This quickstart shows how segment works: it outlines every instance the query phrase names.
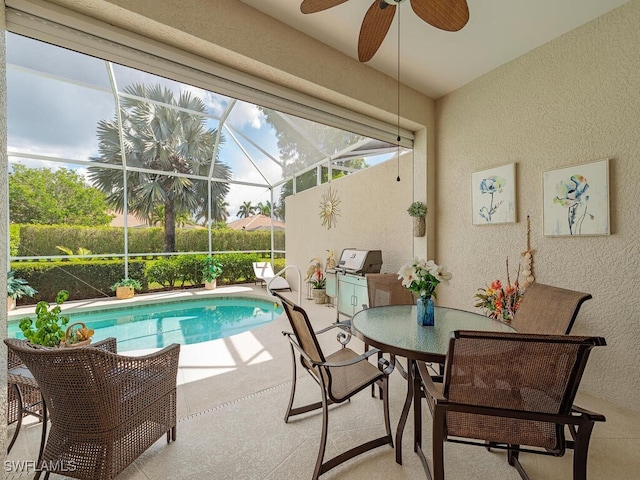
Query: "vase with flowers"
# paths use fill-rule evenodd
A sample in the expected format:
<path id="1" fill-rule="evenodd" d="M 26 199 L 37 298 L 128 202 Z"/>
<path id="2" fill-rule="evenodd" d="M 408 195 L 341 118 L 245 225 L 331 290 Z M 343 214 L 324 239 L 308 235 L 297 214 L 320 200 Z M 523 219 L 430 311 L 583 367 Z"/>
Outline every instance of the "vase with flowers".
<path id="1" fill-rule="evenodd" d="M 308 282 L 312 286 L 313 297 L 316 304 L 322 304 L 326 303 L 326 279 L 322 271 L 321 267 L 317 267 L 314 273 L 309 278 Z"/>
<path id="2" fill-rule="evenodd" d="M 452 278 L 452 274 L 448 271 L 444 265 L 437 265 L 434 261 L 415 258 L 414 260 L 403 265 L 398 274 L 398 278 L 402 281 L 402 285 L 417 295 L 417 320 L 419 325 L 426 326 L 433 326 L 435 318 L 433 298 L 436 298 L 435 288 L 442 282 L 447 282 Z"/>
<path id="3" fill-rule="evenodd" d="M 511 283 L 509 273 L 508 258 L 506 262 L 507 278 L 506 286 L 499 280 L 494 280 L 490 285 L 485 288 L 479 288 L 474 297 L 478 300 L 475 306 L 483 309 L 486 316 L 508 323 L 512 320 L 519 306 L 523 292 L 519 284 L 519 276 L 520 268 L 518 267 L 517 275 L 514 283 Z"/>

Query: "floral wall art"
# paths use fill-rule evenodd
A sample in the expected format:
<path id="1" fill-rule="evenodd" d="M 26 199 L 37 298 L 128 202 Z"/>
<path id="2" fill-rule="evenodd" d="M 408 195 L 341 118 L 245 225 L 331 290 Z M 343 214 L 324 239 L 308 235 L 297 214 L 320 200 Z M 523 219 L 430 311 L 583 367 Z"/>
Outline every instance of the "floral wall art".
<path id="1" fill-rule="evenodd" d="M 544 204 L 543 217 L 543 232 L 545 236 L 609 235 L 609 196 L 608 159 L 600 161 L 568 167 L 543 173 L 543 200 Z"/>
<path id="2" fill-rule="evenodd" d="M 512 223 L 516 222 L 515 179 L 515 164 L 510 164 L 472 173 L 473 225 L 484 225 L 506 223 Z"/>

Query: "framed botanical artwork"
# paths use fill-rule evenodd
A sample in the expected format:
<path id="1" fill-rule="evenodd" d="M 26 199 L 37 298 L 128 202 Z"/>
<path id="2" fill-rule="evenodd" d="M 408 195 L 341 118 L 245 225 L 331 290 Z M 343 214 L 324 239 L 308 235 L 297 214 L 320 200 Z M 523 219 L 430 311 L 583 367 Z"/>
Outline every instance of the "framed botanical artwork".
<path id="1" fill-rule="evenodd" d="M 472 173 L 472 196 L 473 214 L 472 219 L 474 225 L 487 225 L 516 222 L 516 197 L 515 174 L 515 163 L 510 164 Z"/>
<path id="2" fill-rule="evenodd" d="M 610 231 L 609 206 L 609 179 L 608 170 L 609 160 L 605 159 L 594 162 L 543 172 L 543 235 L 548 236 L 568 236 L 609 235 Z"/>

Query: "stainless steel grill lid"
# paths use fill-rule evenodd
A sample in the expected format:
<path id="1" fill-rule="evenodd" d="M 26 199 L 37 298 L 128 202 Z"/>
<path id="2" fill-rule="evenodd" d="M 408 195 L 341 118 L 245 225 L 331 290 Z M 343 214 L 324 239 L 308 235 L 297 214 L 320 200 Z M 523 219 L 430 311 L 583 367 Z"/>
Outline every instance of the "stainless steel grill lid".
<path id="1" fill-rule="evenodd" d="M 344 249 L 342 253 L 336 269 L 348 273 L 365 275 L 367 273 L 379 273 L 382 266 L 382 256 L 380 250 L 363 250 L 350 248 L 348 249 Z"/>

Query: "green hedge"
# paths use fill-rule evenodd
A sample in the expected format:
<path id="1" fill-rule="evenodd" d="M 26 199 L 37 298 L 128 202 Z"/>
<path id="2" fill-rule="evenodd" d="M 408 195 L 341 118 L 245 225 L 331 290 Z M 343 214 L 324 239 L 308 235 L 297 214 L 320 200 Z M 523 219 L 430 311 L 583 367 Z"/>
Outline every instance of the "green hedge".
<path id="1" fill-rule="evenodd" d="M 19 305 L 33 304 L 43 300 L 51 303 L 60 289 L 68 290 L 70 294 L 69 300 L 75 300 L 106 297 L 114 295 L 110 287 L 124 277 L 124 263 L 120 260 L 72 260 L 58 261 L 12 262 L 11 267 L 15 272 L 16 278 L 24 278 L 39 293 L 32 298 L 23 298 L 18 301 Z M 202 285 L 202 271 L 205 255 L 196 255 L 183 254 L 149 260 L 129 260 L 129 277 L 140 281 L 143 286 L 142 292 L 149 291 L 149 285 L 154 283 L 170 289 Z M 252 262 L 265 261 L 265 257 L 258 254 L 244 253 L 215 254 L 223 266 L 223 272 L 218 281 L 219 285 L 255 281 Z M 285 259 L 279 258 L 274 260 L 273 268 L 276 273 L 285 267 Z"/>
<path id="2" fill-rule="evenodd" d="M 59 255 L 63 253 L 55 247 L 60 246 L 70 249 L 75 253 L 81 248 L 87 249 L 94 254 L 124 254 L 124 229 L 120 227 L 90 227 L 35 225 L 11 226 L 12 256 L 44 256 Z M 224 229 L 213 229 L 212 234 L 212 251 L 237 251 L 270 250 L 271 235 L 269 231 L 256 231 L 252 232 Z M 163 253 L 164 233 L 161 227 L 128 229 L 129 254 L 144 253 Z M 176 229 L 176 247 L 179 252 L 208 252 L 208 229 Z M 284 250 L 285 235 L 283 231 L 274 232 L 274 249 Z"/>
<path id="3" fill-rule="evenodd" d="M 40 301 L 52 302 L 59 290 L 69 290 L 69 300 L 106 297 L 115 295 L 109 287 L 124 277 L 124 266 L 122 261 L 118 260 L 99 261 L 95 260 L 85 261 L 79 261 L 33 262 L 13 262 L 11 266 L 15 273 L 15 278 L 23 278 L 39 292 L 32 298 L 24 298 L 18 301 L 18 304 L 34 304 Z M 148 288 L 145 274 L 146 262 L 141 260 L 134 260 L 129 262 L 129 277 L 139 280 L 143 286 L 143 290 Z"/>

